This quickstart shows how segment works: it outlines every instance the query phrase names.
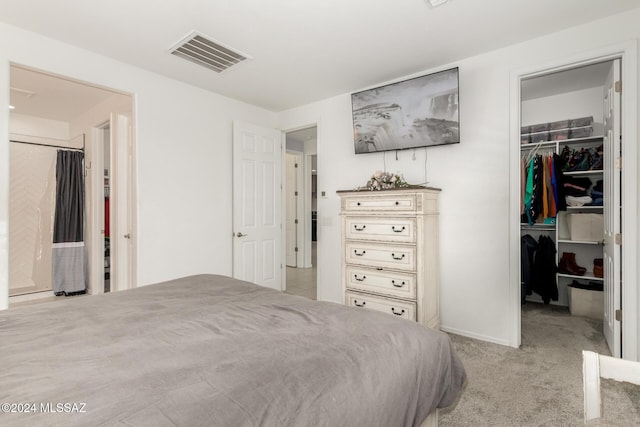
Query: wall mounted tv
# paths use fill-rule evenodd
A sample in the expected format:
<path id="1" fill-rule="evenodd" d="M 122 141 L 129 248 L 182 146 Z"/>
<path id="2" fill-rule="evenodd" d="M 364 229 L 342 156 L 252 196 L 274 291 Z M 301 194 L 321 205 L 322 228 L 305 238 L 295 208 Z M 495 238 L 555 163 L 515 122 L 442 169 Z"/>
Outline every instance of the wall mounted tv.
<path id="1" fill-rule="evenodd" d="M 359 92 L 351 94 L 355 150 L 356 154 L 366 153 L 459 143 L 459 119 L 458 98 L 459 86 L 458 67 L 439 72 Z"/>

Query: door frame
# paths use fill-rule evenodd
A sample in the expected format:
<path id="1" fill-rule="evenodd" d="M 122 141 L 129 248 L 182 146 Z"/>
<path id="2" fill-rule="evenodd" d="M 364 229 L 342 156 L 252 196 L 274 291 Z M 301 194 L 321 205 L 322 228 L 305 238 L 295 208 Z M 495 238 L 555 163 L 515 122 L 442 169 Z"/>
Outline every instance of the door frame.
<path id="1" fill-rule="evenodd" d="M 520 261 L 520 209 L 519 205 L 520 183 L 520 128 L 521 106 L 520 92 L 521 80 L 554 72 L 619 58 L 622 60 L 623 95 L 622 100 L 622 148 L 623 154 L 622 185 L 622 202 L 621 223 L 623 248 L 621 260 L 623 268 L 621 276 L 622 308 L 622 358 L 630 360 L 639 360 L 640 331 L 638 325 L 639 293 L 637 287 L 638 278 L 637 273 L 638 254 L 637 245 L 637 170 L 638 164 L 636 143 L 638 120 L 637 92 L 638 88 L 637 51 L 638 45 L 636 39 L 623 43 L 564 58 L 514 71 L 510 75 L 510 106 L 509 169 L 509 279 L 508 283 L 509 305 L 509 345 L 518 348 L 521 344 Z"/>

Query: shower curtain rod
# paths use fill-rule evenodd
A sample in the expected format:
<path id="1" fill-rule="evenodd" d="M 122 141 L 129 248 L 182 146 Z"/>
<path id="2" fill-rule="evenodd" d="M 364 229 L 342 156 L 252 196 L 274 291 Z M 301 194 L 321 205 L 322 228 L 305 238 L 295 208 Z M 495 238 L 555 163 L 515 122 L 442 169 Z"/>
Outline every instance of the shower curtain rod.
<path id="1" fill-rule="evenodd" d="M 50 144 L 37 143 L 33 142 L 22 141 L 10 139 L 10 142 L 17 143 L 40 146 L 41 146 L 64 149 L 70 150 L 81 151 L 84 153 L 85 149 L 84 142 L 84 133 L 83 136 L 83 148 L 67 147 L 58 145 Z"/>

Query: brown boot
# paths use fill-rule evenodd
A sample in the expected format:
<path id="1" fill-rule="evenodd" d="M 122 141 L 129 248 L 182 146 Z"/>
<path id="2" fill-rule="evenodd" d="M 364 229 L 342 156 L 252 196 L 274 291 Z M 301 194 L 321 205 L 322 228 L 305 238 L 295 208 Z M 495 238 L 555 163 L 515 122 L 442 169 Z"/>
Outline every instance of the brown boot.
<path id="1" fill-rule="evenodd" d="M 562 256 L 559 262 L 559 271 L 562 273 L 573 275 L 583 276 L 586 272 L 586 268 L 577 265 L 575 258 L 575 253 L 563 252 Z"/>
<path id="2" fill-rule="evenodd" d="M 594 260 L 594 266 L 593 270 L 594 276 L 599 278 L 603 278 L 604 274 L 603 265 L 603 259 L 601 258 L 597 258 L 595 259 Z"/>

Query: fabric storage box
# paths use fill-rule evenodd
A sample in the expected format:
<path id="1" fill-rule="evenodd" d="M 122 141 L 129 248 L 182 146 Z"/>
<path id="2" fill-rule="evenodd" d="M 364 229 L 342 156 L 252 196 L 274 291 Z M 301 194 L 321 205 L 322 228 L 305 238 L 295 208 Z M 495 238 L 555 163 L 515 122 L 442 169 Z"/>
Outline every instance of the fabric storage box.
<path id="1" fill-rule="evenodd" d="M 530 134 L 530 138 L 532 143 L 535 143 L 549 141 L 549 132 L 537 132 L 539 133 L 534 133 Z"/>
<path id="2" fill-rule="evenodd" d="M 569 129 L 565 129 L 561 130 L 557 130 L 551 131 L 549 133 L 549 139 L 552 141 L 556 141 L 565 140 L 569 138 Z"/>
<path id="3" fill-rule="evenodd" d="M 531 132 L 532 133 L 545 132 L 549 130 L 549 123 L 541 123 L 543 124 L 539 124 L 531 125 L 530 133 Z"/>
<path id="4" fill-rule="evenodd" d="M 570 120 L 560 120 L 562 121 L 558 121 L 549 123 L 549 130 L 555 130 L 568 129 L 570 126 Z"/>
<path id="5" fill-rule="evenodd" d="M 604 240 L 604 222 L 602 214 L 584 213 L 575 213 L 567 215 L 567 224 L 568 226 L 570 239 L 576 241 L 594 241 L 599 242 Z"/>
<path id="6" fill-rule="evenodd" d="M 586 126 L 588 127 L 572 128 L 570 131 L 570 137 L 573 138 L 581 138 L 590 137 L 592 133 L 592 129 L 593 130 L 591 126 Z"/>
<path id="7" fill-rule="evenodd" d="M 567 286 L 568 294 L 569 308 L 571 315 L 591 318 L 599 320 L 603 320 L 604 304 L 604 292 L 600 291 L 583 289 Z"/>
<path id="8" fill-rule="evenodd" d="M 521 144 L 526 144 L 531 142 L 531 139 L 529 134 L 522 134 L 521 137 Z"/>
<path id="9" fill-rule="evenodd" d="M 573 128 L 583 127 L 588 126 L 592 126 L 593 124 L 593 117 L 581 117 L 583 118 L 578 118 L 570 120 L 570 127 Z"/>
<path id="10" fill-rule="evenodd" d="M 531 131 L 531 127 L 529 126 L 522 126 L 521 129 L 521 133 L 522 135 L 529 134 Z"/>

